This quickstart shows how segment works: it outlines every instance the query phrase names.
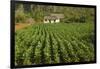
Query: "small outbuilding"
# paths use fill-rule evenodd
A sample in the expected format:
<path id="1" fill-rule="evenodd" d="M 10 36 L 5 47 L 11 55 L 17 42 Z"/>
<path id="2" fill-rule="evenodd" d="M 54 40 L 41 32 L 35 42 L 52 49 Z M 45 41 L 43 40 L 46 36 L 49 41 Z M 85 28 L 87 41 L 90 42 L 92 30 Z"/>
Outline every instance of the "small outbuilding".
<path id="1" fill-rule="evenodd" d="M 48 16 L 44 16 L 44 21 L 43 19 L 44 23 L 59 23 L 61 20 L 62 18 L 63 20 L 64 16 L 63 14 L 51 14 Z"/>

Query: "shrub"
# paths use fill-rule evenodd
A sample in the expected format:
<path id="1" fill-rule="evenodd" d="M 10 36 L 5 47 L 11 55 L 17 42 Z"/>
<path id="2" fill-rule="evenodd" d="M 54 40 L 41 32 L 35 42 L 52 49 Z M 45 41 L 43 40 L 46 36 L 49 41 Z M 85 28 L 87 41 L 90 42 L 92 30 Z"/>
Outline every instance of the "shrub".
<path id="1" fill-rule="evenodd" d="M 15 22 L 17 23 L 21 23 L 19 22 L 23 23 L 26 19 L 26 16 L 23 11 L 21 11 L 17 10 L 15 13 Z"/>

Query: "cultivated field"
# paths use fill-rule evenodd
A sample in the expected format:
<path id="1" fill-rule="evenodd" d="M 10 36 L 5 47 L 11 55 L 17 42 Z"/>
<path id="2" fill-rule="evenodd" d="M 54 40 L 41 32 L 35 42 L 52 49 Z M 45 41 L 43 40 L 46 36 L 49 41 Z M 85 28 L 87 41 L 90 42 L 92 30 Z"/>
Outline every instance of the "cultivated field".
<path id="1" fill-rule="evenodd" d="M 19 30 L 15 32 L 15 64 L 20 66 L 21 65 L 27 65 L 44 64 L 49 64 L 64 63 L 77 62 L 94 61 L 94 29 L 94 24 L 92 23 L 70 23 L 68 24 L 64 23 L 61 23 L 57 24 L 38 24 L 32 25 L 26 28 L 22 29 Z"/>

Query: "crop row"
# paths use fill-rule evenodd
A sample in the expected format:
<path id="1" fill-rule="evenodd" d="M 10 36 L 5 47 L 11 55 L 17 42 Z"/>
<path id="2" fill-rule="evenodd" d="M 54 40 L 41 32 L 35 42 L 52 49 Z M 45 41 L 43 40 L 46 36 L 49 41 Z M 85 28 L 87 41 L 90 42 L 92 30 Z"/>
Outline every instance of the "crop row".
<path id="1" fill-rule="evenodd" d="M 63 63 L 78 62 L 93 61 L 94 59 L 94 49 L 93 44 L 90 40 L 89 34 L 90 35 L 92 31 L 93 33 L 93 26 L 89 24 L 63 24 L 59 23 L 61 24 L 44 24 L 34 25 L 19 31 L 15 32 L 16 33 L 15 38 L 15 64 L 18 65 L 27 65 L 44 64 L 48 64 Z M 86 40 L 82 38 L 84 38 L 85 35 Z"/>

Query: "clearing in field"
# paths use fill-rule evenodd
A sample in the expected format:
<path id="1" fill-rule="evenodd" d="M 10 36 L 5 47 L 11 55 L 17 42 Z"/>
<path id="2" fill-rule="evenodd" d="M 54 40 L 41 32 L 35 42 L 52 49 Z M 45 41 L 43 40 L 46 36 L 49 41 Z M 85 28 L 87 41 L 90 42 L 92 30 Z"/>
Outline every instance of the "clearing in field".
<path id="1" fill-rule="evenodd" d="M 68 23 L 70 24 L 64 23 L 59 23 L 57 24 L 36 24 L 29 26 L 28 27 L 24 29 L 18 30 L 14 33 L 16 33 L 15 38 L 15 64 L 18 65 L 28 65 L 45 64 L 51 64 L 62 63 L 66 63 L 79 62 L 94 61 L 95 58 L 94 57 L 94 25 L 93 23 Z"/>
<path id="2" fill-rule="evenodd" d="M 22 29 L 30 25 L 31 24 L 25 23 L 16 23 L 15 27 L 15 31 Z"/>

